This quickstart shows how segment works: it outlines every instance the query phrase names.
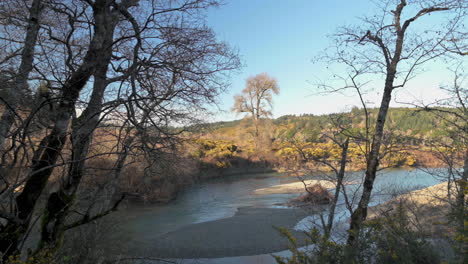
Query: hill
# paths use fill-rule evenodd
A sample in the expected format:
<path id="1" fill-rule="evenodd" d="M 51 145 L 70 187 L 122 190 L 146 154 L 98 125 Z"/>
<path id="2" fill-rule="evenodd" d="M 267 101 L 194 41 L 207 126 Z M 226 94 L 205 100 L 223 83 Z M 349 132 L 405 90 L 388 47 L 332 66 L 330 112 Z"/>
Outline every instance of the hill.
<path id="1" fill-rule="evenodd" d="M 354 108 L 350 112 L 319 115 L 308 114 L 294 115 L 287 115 L 274 119 L 264 119 L 262 123 L 262 132 L 259 138 L 254 137 L 252 120 L 248 118 L 233 121 L 202 124 L 192 128 L 190 136 L 198 146 L 194 152 L 196 157 L 221 167 L 235 166 L 237 162 L 232 160 L 241 158 L 253 162 L 258 162 L 275 167 L 289 167 L 293 164 L 304 160 L 304 154 L 335 160 L 339 160 L 339 148 L 329 136 L 339 130 L 345 131 L 352 139 L 350 146 L 350 156 L 354 169 L 361 169 L 365 163 L 363 145 L 371 140 L 373 128 L 378 109 L 368 109 L 368 131 L 369 135 L 366 140 L 366 115 L 364 109 Z M 393 148 L 391 154 L 382 161 L 385 165 L 392 166 L 413 165 L 437 166 L 434 159 L 429 152 L 432 142 L 449 131 L 449 125 L 444 118 L 438 117 L 429 112 L 414 108 L 393 108 L 389 111 L 386 127 L 386 142 L 384 148 Z"/>

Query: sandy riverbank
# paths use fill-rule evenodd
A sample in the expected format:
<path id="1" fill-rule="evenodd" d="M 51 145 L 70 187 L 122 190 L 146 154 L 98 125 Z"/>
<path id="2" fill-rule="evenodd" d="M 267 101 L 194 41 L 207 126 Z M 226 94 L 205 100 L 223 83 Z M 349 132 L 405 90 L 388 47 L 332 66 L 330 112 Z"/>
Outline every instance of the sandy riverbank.
<path id="1" fill-rule="evenodd" d="M 419 207 L 434 207 L 443 208 L 447 207 L 447 182 L 442 182 L 442 183 L 435 185 L 422 189 L 410 192 L 406 194 L 400 195 L 393 199 L 389 201 L 373 207 L 369 208 L 369 217 L 373 217 L 379 214 L 383 211 L 387 211 L 395 207 L 402 202 L 406 202 L 404 204 Z"/>
<path id="2" fill-rule="evenodd" d="M 295 182 L 291 183 L 283 184 L 265 188 L 261 188 L 254 191 L 254 194 L 261 195 L 277 194 L 300 193 L 305 193 L 305 188 L 304 183 L 308 187 L 313 185 L 318 184 L 327 189 L 334 189 L 336 185 L 333 182 L 325 180 L 305 180 L 304 182 L 300 181 Z M 345 185 L 354 184 L 353 182 L 346 182 Z"/>
<path id="3" fill-rule="evenodd" d="M 447 182 L 442 182 L 442 183 L 419 190 L 413 191 L 399 196 L 389 201 L 370 208 L 368 217 L 369 219 L 386 214 L 392 214 L 393 212 L 397 212 L 397 208 L 401 206 L 406 210 L 410 226 L 416 230 L 437 236 L 443 233 L 448 232 L 447 225 L 441 224 L 446 222 L 450 207 L 447 200 Z"/>

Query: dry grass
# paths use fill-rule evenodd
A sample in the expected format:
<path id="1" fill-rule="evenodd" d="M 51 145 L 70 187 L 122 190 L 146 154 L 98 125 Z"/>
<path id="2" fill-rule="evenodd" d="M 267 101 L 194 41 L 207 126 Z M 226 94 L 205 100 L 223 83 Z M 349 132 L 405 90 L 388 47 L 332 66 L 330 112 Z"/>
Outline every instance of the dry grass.
<path id="1" fill-rule="evenodd" d="M 321 185 L 319 184 L 315 184 L 307 188 L 307 193 L 303 195 L 302 195 L 296 199 L 297 201 L 312 204 L 327 204 L 331 202 L 333 198 L 332 194 L 325 188 Z"/>
<path id="2" fill-rule="evenodd" d="M 449 212 L 450 206 L 447 199 L 447 183 L 445 182 L 419 190 L 398 196 L 397 198 L 369 209 L 369 214 L 368 219 L 372 219 L 384 215 L 391 214 L 398 211 L 397 207 L 402 206 L 408 213 L 409 220 L 412 228 L 415 230 L 420 231 L 429 235 L 439 235 L 448 232 L 447 225 L 448 221 L 447 216 Z"/>

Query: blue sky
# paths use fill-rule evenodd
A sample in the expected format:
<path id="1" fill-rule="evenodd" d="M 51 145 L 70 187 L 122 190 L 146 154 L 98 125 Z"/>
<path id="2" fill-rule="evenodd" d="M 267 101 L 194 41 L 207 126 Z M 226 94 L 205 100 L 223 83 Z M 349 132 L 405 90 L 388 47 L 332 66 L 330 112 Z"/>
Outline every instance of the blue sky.
<path id="1" fill-rule="evenodd" d="M 328 72 L 324 70 L 324 66 L 312 63 L 311 59 L 325 49 L 330 44 L 327 35 L 334 33 L 339 26 L 359 23 L 358 17 L 374 13 L 373 6 L 369 0 L 331 0 L 327 1 L 307 0 L 231 0 L 219 8 L 209 10 L 208 25 L 214 29 L 219 39 L 227 42 L 234 47 L 238 49 L 245 65 L 239 74 L 233 76 L 231 88 L 220 99 L 220 108 L 226 111 L 216 114 L 213 120 L 230 120 L 238 118 L 229 111 L 233 104 L 233 95 L 239 94 L 245 86 L 245 81 L 248 77 L 262 72 L 266 72 L 278 80 L 281 92 L 274 100 L 274 117 L 290 114 L 312 113 L 317 114 L 345 111 L 358 104 L 357 97 L 336 94 L 324 96 L 317 95 L 317 90 L 313 84 L 318 79 L 327 79 Z M 438 88 L 443 78 L 439 76 L 434 76 L 433 72 L 424 74 L 409 83 L 407 88 L 397 91 L 396 95 L 397 101 L 410 101 L 416 99 L 422 99 L 429 101 L 441 95 Z M 379 102 L 379 93 L 369 94 L 368 100 L 375 103 Z M 439 74 L 443 75 L 444 65 L 435 65 Z"/>

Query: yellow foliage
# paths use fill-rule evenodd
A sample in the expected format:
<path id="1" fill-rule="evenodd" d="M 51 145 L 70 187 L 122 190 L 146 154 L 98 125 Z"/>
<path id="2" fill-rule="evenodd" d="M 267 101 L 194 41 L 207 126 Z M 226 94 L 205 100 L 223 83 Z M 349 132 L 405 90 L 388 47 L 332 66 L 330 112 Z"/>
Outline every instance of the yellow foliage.
<path id="1" fill-rule="evenodd" d="M 231 142 L 223 140 L 217 140 L 199 139 L 195 139 L 191 141 L 200 147 L 196 151 L 196 156 L 203 157 L 211 157 L 215 158 L 220 157 L 230 157 L 235 155 L 238 151 L 238 147 Z"/>
<path id="2" fill-rule="evenodd" d="M 217 168 L 228 168 L 232 165 L 229 162 L 225 161 L 216 161 L 215 164 Z"/>
<path id="3" fill-rule="evenodd" d="M 8 259 L 7 264 L 51 264 L 56 263 L 51 252 L 49 252 L 43 251 L 45 252 L 40 252 L 37 254 L 33 256 L 29 256 L 27 259 L 23 260 L 22 261 L 21 256 L 18 255 L 14 256 L 10 256 Z"/>
<path id="4" fill-rule="evenodd" d="M 417 160 L 416 159 L 413 155 L 408 155 L 406 158 L 406 165 L 410 166 L 414 166 L 415 165 Z"/>
<path id="5" fill-rule="evenodd" d="M 206 162 L 214 164 L 218 168 L 227 168 L 231 166 L 230 162 L 227 159 L 237 156 L 240 151 L 238 146 L 229 141 L 223 140 L 197 139 L 193 139 L 191 142 L 195 145 L 195 149 L 191 153 L 192 156 L 202 159 Z"/>

